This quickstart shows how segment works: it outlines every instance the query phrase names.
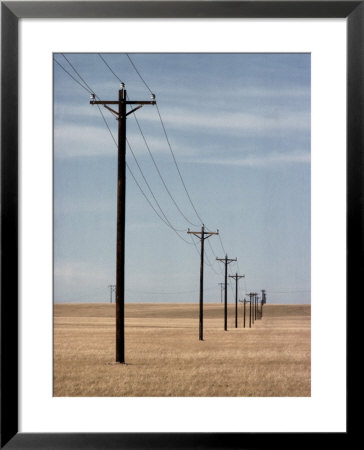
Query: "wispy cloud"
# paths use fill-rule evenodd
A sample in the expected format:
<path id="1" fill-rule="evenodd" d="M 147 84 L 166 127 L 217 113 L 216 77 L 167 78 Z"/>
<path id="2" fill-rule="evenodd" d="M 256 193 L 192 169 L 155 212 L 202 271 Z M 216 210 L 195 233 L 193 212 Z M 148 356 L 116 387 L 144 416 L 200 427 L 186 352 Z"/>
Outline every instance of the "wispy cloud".
<path id="1" fill-rule="evenodd" d="M 83 283 L 86 281 L 93 280 L 94 283 L 102 283 L 104 286 L 108 278 L 109 274 L 107 269 L 104 264 L 100 263 L 96 264 L 95 262 L 94 264 L 87 262 L 77 262 L 73 261 L 67 262 L 63 262 L 55 261 L 54 270 L 55 281 L 59 283 L 66 282 L 70 281 L 76 283 Z"/>
<path id="2" fill-rule="evenodd" d="M 54 216 L 56 221 L 60 219 L 66 222 L 69 218 L 69 215 L 77 215 L 93 213 L 101 214 L 103 213 L 112 214 L 116 214 L 116 207 L 115 202 L 109 200 L 97 200 L 93 199 L 88 201 L 82 200 L 76 198 L 72 198 L 66 202 L 56 201 L 54 205 Z"/>
<path id="3" fill-rule="evenodd" d="M 223 111 L 207 113 L 196 113 L 189 111 L 178 109 L 169 109 L 164 114 L 164 121 L 169 127 L 178 128 L 195 128 L 215 130 L 214 132 L 255 134 L 260 133 L 270 134 L 285 133 L 288 131 L 309 131 L 310 127 L 310 113 L 298 112 L 294 114 L 283 113 L 277 110 L 273 113 L 265 114 L 235 112 Z M 144 120 L 159 120 L 154 116 L 146 116 Z"/>
<path id="4" fill-rule="evenodd" d="M 310 98 L 310 88 L 302 87 L 282 88 L 278 89 L 262 87 L 255 87 L 251 88 L 242 88 L 238 90 L 233 93 L 234 97 L 238 96 L 241 97 L 254 97 L 257 101 L 265 98 L 278 98 L 282 99 L 293 98 Z"/>
<path id="5" fill-rule="evenodd" d="M 71 124 L 67 124 L 55 127 L 54 132 L 54 149 L 55 157 L 60 158 L 80 157 L 91 156 L 101 156 L 99 155 L 110 156 L 115 155 L 116 150 L 115 146 L 110 137 L 107 136 L 107 130 L 97 127 L 87 125 Z"/>
<path id="6" fill-rule="evenodd" d="M 241 167 L 249 167 L 253 168 L 277 166 L 284 164 L 309 164 L 311 159 L 309 152 L 297 151 L 299 152 L 283 153 L 276 152 L 265 155 L 256 156 L 254 155 L 248 155 L 241 158 L 237 158 L 193 159 L 185 159 L 184 162 L 202 164 L 208 164 Z"/>
<path id="7" fill-rule="evenodd" d="M 95 126 L 83 124 L 70 124 L 70 123 L 59 125 L 54 128 L 54 150 L 56 158 L 71 158 L 108 156 L 115 156 L 117 152 L 116 146 L 111 137 L 106 127 L 101 123 Z M 153 154 L 167 154 L 169 150 L 166 140 L 162 136 L 158 137 L 154 136 L 147 136 L 147 142 Z M 145 144 L 138 132 L 132 132 L 128 134 L 128 139 L 133 151 L 136 156 L 147 155 L 147 150 Z M 117 134 L 112 129 L 113 136 L 117 141 Z M 128 146 L 127 153 L 129 153 Z"/>

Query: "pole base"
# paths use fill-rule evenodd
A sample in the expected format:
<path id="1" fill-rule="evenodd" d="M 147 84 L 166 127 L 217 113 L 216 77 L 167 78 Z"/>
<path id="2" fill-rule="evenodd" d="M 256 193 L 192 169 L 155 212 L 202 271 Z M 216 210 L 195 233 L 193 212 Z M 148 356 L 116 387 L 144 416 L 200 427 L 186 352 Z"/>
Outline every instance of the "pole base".
<path id="1" fill-rule="evenodd" d="M 107 365 L 130 365 L 124 362 L 120 362 L 114 361 L 112 362 L 108 362 L 104 364 Z"/>

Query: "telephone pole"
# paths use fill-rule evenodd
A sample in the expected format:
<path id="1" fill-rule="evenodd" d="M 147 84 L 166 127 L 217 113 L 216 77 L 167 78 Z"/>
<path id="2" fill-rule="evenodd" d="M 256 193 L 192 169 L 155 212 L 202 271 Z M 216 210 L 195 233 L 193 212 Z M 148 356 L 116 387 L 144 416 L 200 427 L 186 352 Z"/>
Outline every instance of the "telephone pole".
<path id="1" fill-rule="evenodd" d="M 224 283 L 218 283 L 219 286 L 220 284 L 221 290 L 221 304 L 222 302 L 222 296 Z"/>
<path id="2" fill-rule="evenodd" d="M 116 285 L 108 285 L 108 286 L 110 289 L 110 303 L 112 303 L 112 293 L 115 292 Z"/>
<path id="3" fill-rule="evenodd" d="M 237 260 L 237 258 L 233 259 L 229 259 L 227 255 L 226 253 L 225 258 L 216 258 L 216 260 L 223 262 L 225 265 L 225 295 L 224 314 L 224 330 L 227 331 L 227 266 L 232 262 Z"/>
<path id="4" fill-rule="evenodd" d="M 236 275 L 230 275 L 228 276 L 235 279 L 235 301 L 235 328 L 239 327 L 238 326 L 238 280 L 245 277 L 245 275 L 238 275 L 238 273 L 234 274 Z"/>
<path id="5" fill-rule="evenodd" d="M 249 327 L 251 327 L 252 322 L 254 325 L 254 310 L 252 312 L 252 300 L 254 297 L 254 293 L 249 293 L 250 303 L 250 320 Z M 254 308 L 254 304 L 253 307 Z"/>
<path id="6" fill-rule="evenodd" d="M 192 234 L 199 238 L 201 242 L 200 270 L 200 294 L 199 315 L 199 340 L 203 341 L 203 280 L 204 258 L 204 241 L 213 235 L 218 235 L 220 231 L 214 232 L 206 232 L 203 224 L 200 232 L 191 231 L 188 229 L 187 233 Z"/>
<path id="7" fill-rule="evenodd" d="M 262 292 L 261 305 L 261 317 L 263 317 L 263 306 L 266 302 L 266 291 L 264 290 L 260 291 Z"/>
<path id="8" fill-rule="evenodd" d="M 109 100 L 107 101 L 95 100 L 95 95 L 91 94 L 90 104 L 95 105 L 102 105 L 114 115 L 118 121 L 118 177 L 117 200 L 117 246 L 116 263 L 116 294 L 115 298 L 116 306 L 116 363 L 125 363 L 125 326 L 124 322 L 125 286 L 125 211 L 126 163 L 126 117 L 144 105 L 155 105 L 155 96 L 152 94 L 152 101 L 131 101 L 127 100 L 127 94 L 124 83 L 121 83 L 118 93 L 118 100 Z M 128 112 L 126 111 L 127 105 L 139 105 Z M 109 105 L 115 105 L 117 110 L 112 109 Z"/>
<path id="9" fill-rule="evenodd" d="M 249 293 L 249 328 L 251 328 L 252 322 L 252 313 L 251 309 L 252 303 L 252 295 L 253 294 Z"/>
<path id="10" fill-rule="evenodd" d="M 245 328 L 246 318 L 246 304 L 247 302 L 245 298 L 244 299 L 243 301 L 239 300 L 239 302 L 244 304 L 244 313 L 243 318 L 244 316 L 243 323 L 243 328 Z"/>
<path id="11" fill-rule="evenodd" d="M 244 327 L 245 329 L 246 319 L 246 300 L 244 297 Z"/>
<path id="12" fill-rule="evenodd" d="M 257 320 L 257 315 L 258 301 L 258 297 L 257 293 L 254 294 L 255 300 L 255 320 Z"/>

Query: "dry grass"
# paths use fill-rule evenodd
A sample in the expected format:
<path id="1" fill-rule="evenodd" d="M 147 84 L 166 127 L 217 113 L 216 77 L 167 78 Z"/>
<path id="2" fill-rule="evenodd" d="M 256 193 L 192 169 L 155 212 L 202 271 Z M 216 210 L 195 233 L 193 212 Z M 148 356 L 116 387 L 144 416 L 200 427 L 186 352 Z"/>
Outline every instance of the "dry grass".
<path id="1" fill-rule="evenodd" d="M 242 328 L 242 305 L 239 305 L 239 329 L 234 328 L 234 305 L 229 305 L 228 332 L 223 332 L 223 307 L 219 304 L 205 304 L 204 341 L 198 341 L 198 306 L 185 304 L 126 304 L 126 365 L 110 365 L 114 360 L 115 323 L 114 319 L 115 305 L 107 304 L 56 304 L 54 308 L 54 396 L 310 396 L 310 305 L 265 305 L 263 320 L 257 320 L 252 328 Z"/>

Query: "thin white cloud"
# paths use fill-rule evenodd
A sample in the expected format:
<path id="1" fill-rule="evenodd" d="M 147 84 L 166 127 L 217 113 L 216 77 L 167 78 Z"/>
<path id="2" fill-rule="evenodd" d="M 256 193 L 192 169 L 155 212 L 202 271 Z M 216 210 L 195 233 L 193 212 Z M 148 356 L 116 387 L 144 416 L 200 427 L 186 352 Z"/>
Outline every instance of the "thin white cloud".
<path id="1" fill-rule="evenodd" d="M 299 99 L 310 98 L 310 88 L 301 87 L 283 88 L 278 89 L 254 87 L 252 88 L 243 88 L 225 93 L 223 98 L 219 97 L 218 98 L 208 95 L 203 96 L 204 101 L 203 105 L 206 106 L 214 105 L 215 108 L 224 108 L 228 104 L 235 104 L 247 98 L 260 103 L 265 99 L 269 100 L 272 107 L 272 99 L 286 101 L 291 98 Z M 201 105 L 201 100 L 195 101 L 190 89 L 182 88 L 178 87 L 178 91 L 174 85 L 170 87 L 164 86 L 155 93 L 157 102 L 162 99 L 164 105 L 167 100 L 171 102 L 176 102 L 184 104 L 188 110 L 192 107 Z M 73 104 L 65 101 L 55 103 L 55 113 L 60 113 L 63 111 L 70 117 L 99 116 L 97 106 L 89 104 L 89 99 L 86 92 L 84 104 Z M 149 100 L 149 93 L 148 93 L 139 100 Z M 111 114 L 104 108 L 101 110 L 106 114 Z M 107 82 L 102 85 L 107 87 Z"/>
<path id="2" fill-rule="evenodd" d="M 54 132 L 54 151 L 55 157 L 60 158 L 100 156 L 111 156 L 116 154 L 116 149 L 115 145 L 112 141 L 110 136 L 106 136 L 108 132 L 101 128 L 87 125 L 67 124 L 65 125 L 55 127 Z"/>
<path id="3" fill-rule="evenodd" d="M 255 134 L 262 133 L 266 134 L 287 133 L 287 131 L 309 131 L 310 127 L 310 115 L 304 112 L 290 113 L 283 113 L 278 110 L 275 113 L 263 114 L 220 111 L 217 113 L 213 112 L 209 113 L 195 113 L 190 111 L 179 109 L 169 109 L 163 114 L 164 122 L 169 126 L 175 128 L 189 128 L 212 129 L 216 131 L 214 132 Z M 154 116 L 146 116 L 144 120 L 159 120 Z"/>
<path id="4" fill-rule="evenodd" d="M 63 263 L 56 261 L 54 267 L 54 273 L 55 281 L 59 283 L 65 282 L 84 283 L 92 279 L 94 283 L 99 282 L 105 284 L 106 280 L 108 280 L 109 273 L 104 264 L 91 264 L 87 262 L 71 262 Z"/>
<path id="5" fill-rule="evenodd" d="M 87 201 L 83 199 L 72 198 L 67 200 L 67 202 L 60 201 L 55 203 L 54 208 L 55 217 L 56 221 L 59 217 L 66 221 L 68 219 L 67 215 L 78 215 L 86 213 L 93 213 L 97 212 L 99 214 L 106 213 L 111 214 L 116 213 L 116 207 L 115 203 L 109 200 L 105 201 L 98 200 L 92 199 L 92 201 Z M 116 178 L 115 183 L 116 185 Z"/>
<path id="6" fill-rule="evenodd" d="M 101 124 L 99 126 L 81 125 L 69 124 L 63 124 L 54 128 L 54 152 L 56 158 L 92 157 L 101 156 L 115 156 L 117 151 L 116 146 L 111 137 L 106 127 Z M 151 137 L 147 136 L 147 142 L 153 154 L 166 154 L 170 151 L 164 137 Z M 138 156 L 147 154 L 147 149 L 140 135 L 135 133 L 128 133 L 128 139 L 135 155 Z M 117 133 L 112 130 L 114 138 L 117 139 Z"/>
<path id="7" fill-rule="evenodd" d="M 241 167 L 249 167 L 254 168 L 275 166 L 285 164 L 309 164 L 311 159 L 310 157 L 310 153 L 306 152 L 301 152 L 283 153 L 275 152 L 270 154 L 262 156 L 257 156 L 251 155 L 240 158 L 236 158 L 194 159 L 184 160 L 184 162 L 202 164 L 208 164 Z"/>
<path id="8" fill-rule="evenodd" d="M 310 98 L 310 88 L 301 87 L 283 88 L 278 89 L 270 88 L 272 89 L 255 87 L 251 88 L 242 88 L 238 90 L 233 93 L 234 97 L 236 96 L 247 97 L 253 97 L 258 100 L 266 98 L 281 98 L 286 100 L 288 98 Z"/>

